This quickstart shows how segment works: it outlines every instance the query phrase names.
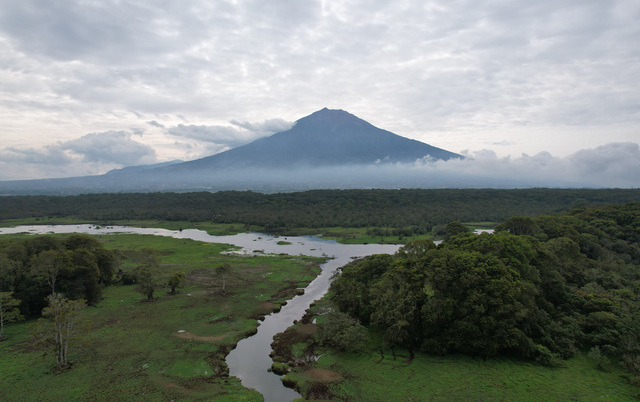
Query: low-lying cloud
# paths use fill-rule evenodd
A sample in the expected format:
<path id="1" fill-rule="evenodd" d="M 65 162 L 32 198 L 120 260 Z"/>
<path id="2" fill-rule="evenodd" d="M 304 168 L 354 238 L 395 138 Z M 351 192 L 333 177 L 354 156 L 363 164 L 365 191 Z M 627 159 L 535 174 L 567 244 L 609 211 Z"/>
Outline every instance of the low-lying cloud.
<path id="1" fill-rule="evenodd" d="M 531 156 L 523 154 L 519 157 L 498 157 L 493 150 L 482 150 L 465 154 L 465 159 L 454 159 L 447 161 L 424 158 L 412 164 L 398 167 L 408 171 L 415 175 L 424 174 L 426 178 L 430 175 L 445 174 L 475 178 L 482 182 L 488 179 L 494 180 L 505 180 L 516 186 L 591 187 L 640 187 L 640 146 L 636 143 L 628 142 L 624 143 L 610 143 L 591 149 L 584 149 L 565 157 L 556 157 L 547 151 Z"/>
<path id="2" fill-rule="evenodd" d="M 181 124 L 166 129 L 167 133 L 174 136 L 187 138 L 199 141 L 216 144 L 215 149 L 220 151 L 246 144 L 255 140 L 272 134 L 290 129 L 294 123 L 283 121 L 285 120 L 277 118 L 265 120 L 261 123 L 241 122 L 234 120 L 229 121 L 234 126 L 209 125 L 187 125 Z M 154 125 L 155 121 L 148 123 Z"/>
<path id="3" fill-rule="evenodd" d="M 107 132 L 87 134 L 79 138 L 59 144 L 60 149 L 66 151 L 70 151 L 78 155 L 82 156 L 82 162 L 89 163 L 93 162 L 104 163 L 113 163 L 124 166 L 129 166 L 138 164 L 155 162 L 155 151 L 151 146 L 136 141 L 131 138 L 131 133 L 123 131 L 107 131 Z"/>

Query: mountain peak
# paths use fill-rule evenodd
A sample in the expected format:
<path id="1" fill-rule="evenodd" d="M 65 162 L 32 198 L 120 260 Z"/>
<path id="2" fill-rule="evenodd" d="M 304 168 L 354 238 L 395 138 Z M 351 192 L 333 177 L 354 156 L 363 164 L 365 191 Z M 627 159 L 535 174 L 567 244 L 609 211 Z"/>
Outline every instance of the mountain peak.
<path id="1" fill-rule="evenodd" d="M 307 126 L 323 126 L 326 128 L 333 129 L 341 126 L 343 127 L 348 126 L 361 128 L 371 126 L 369 123 L 348 112 L 341 109 L 330 109 L 324 108 L 298 120 L 296 126 L 306 127 Z"/>

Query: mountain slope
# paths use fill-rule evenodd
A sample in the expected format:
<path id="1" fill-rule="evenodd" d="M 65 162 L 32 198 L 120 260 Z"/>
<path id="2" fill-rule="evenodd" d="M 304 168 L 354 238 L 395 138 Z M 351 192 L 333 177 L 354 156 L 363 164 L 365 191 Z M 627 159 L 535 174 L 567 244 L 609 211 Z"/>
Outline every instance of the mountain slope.
<path id="1" fill-rule="evenodd" d="M 373 164 L 377 162 L 401 163 L 409 163 L 429 155 L 433 158 L 447 160 L 453 158 L 462 158 L 462 156 L 418 141 L 405 138 L 379 128 L 343 110 L 330 110 L 325 108 L 297 121 L 291 129 L 212 156 L 167 167 L 164 171 L 258 168 L 279 168 L 312 167 L 363 164 Z"/>

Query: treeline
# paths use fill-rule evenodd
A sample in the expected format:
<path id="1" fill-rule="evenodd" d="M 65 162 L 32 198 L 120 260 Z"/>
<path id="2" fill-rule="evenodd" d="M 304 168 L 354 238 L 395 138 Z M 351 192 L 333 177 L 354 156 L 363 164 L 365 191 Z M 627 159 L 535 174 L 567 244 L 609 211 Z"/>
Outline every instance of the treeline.
<path id="1" fill-rule="evenodd" d="M 502 353 L 513 353 L 553 366 L 583 350 L 597 361 L 599 367 L 605 369 L 611 357 L 619 358 L 624 366 L 632 373 L 631 380 L 640 385 L 640 202 L 594 208 L 578 208 L 562 214 L 546 215 L 535 218 L 513 217 L 497 227 L 495 234 L 474 235 L 455 223 L 450 225 L 447 240 L 437 247 L 429 240 L 416 240 L 407 244 L 394 255 L 377 255 L 346 265 L 334 275 L 328 296 L 340 311 L 358 319 L 360 323 L 380 328 L 388 345 L 437 354 L 460 352 L 486 357 Z"/>
<path id="2" fill-rule="evenodd" d="M 185 193 L 152 193 L 90 194 L 64 197 L 52 196 L 9 196 L 0 198 L 0 220 L 39 217 L 69 217 L 98 222 L 108 222 L 120 220 L 155 220 L 230 223 L 239 223 L 261 227 L 268 230 L 329 227 L 412 228 L 412 233 L 422 233 L 431 230 L 433 226 L 454 221 L 486 221 L 501 222 L 515 215 L 534 217 L 541 214 L 568 210 L 573 207 L 640 201 L 640 189 L 533 189 L 511 190 L 477 189 L 403 189 L 399 190 L 316 190 L 303 192 L 270 194 L 236 191 Z"/>
<path id="3" fill-rule="evenodd" d="M 72 300 L 85 299 L 90 305 L 99 302 L 102 287 L 112 283 L 121 258 L 116 251 L 105 249 L 99 241 L 87 235 L 73 234 L 63 239 L 52 236 L 36 236 L 21 240 L 7 239 L 0 240 L 0 292 L 12 292 L 12 297 L 20 301 L 19 308 L 23 315 L 39 315 L 46 305 L 48 296 L 59 293 Z"/>

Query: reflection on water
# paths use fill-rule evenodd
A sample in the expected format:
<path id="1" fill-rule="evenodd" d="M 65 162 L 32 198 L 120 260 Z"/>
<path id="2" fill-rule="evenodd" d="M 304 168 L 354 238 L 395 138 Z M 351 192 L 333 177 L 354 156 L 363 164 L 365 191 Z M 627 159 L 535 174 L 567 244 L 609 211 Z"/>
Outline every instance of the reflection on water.
<path id="1" fill-rule="evenodd" d="M 327 291 L 332 272 L 337 268 L 347 264 L 355 257 L 362 257 L 373 254 L 387 253 L 392 254 L 400 247 L 396 245 L 342 245 L 333 240 L 325 240 L 315 237 L 276 237 L 258 233 L 247 233 L 230 236 L 212 236 L 203 231 L 192 229 L 180 231 L 152 228 L 138 228 L 118 226 L 103 227 L 92 225 L 62 225 L 60 226 L 22 226 L 14 228 L 0 228 L 0 234 L 22 233 L 26 232 L 33 234 L 66 233 L 108 234 L 127 233 L 156 235 L 207 242 L 231 244 L 240 247 L 239 253 L 250 255 L 256 250 L 261 250 L 265 253 L 286 253 L 292 255 L 327 256 L 332 258 L 321 266 L 322 270 L 321 274 L 305 288 L 305 294 L 293 298 L 280 312 L 269 315 L 259 326 L 257 334 L 239 342 L 236 348 L 227 356 L 227 363 L 230 369 L 230 374 L 239 378 L 245 387 L 253 388 L 262 393 L 266 402 L 285 402 L 300 397 L 298 393 L 283 386 L 278 376 L 267 371 L 272 362 L 269 356 L 274 335 L 292 325 L 294 320 L 299 320 L 312 302 L 322 297 Z M 277 245 L 282 240 L 292 244 Z"/>

